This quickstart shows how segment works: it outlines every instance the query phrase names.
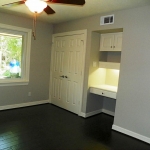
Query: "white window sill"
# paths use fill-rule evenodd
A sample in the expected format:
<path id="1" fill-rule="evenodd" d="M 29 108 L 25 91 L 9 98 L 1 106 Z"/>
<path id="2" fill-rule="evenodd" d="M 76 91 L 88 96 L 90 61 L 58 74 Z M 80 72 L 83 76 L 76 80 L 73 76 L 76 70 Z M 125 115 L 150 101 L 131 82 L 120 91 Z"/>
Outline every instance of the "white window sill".
<path id="1" fill-rule="evenodd" d="M 19 79 L 15 79 L 17 80 L 9 79 L 11 80 L 7 80 L 3 81 L 5 80 L 0 80 L 0 86 L 11 86 L 24 85 L 28 85 L 29 81 L 27 80 Z"/>

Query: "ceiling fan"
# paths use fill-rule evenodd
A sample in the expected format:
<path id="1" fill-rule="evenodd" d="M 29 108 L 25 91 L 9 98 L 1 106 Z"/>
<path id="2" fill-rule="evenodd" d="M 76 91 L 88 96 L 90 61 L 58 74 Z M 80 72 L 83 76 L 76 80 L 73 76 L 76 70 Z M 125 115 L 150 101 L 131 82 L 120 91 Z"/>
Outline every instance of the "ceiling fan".
<path id="1" fill-rule="evenodd" d="M 43 11 L 47 14 L 50 15 L 48 14 L 53 14 L 56 12 L 47 4 L 64 4 L 77 5 L 81 5 L 81 6 L 85 4 L 85 0 L 23 0 L 15 2 L 2 5 L 3 6 L 8 7 L 15 6 L 19 5 L 26 4 L 26 5 L 30 10 L 31 11 L 34 13 L 39 13 Z"/>
<path id="2" fill-rule="evenodd" d="M 15 2 L 2 5 L 2 6 L 6 7 L 10 7 L 24 4 L 28 7 L 30 11 L 34 13 L 33 24 L 33 29 L 32 34 L 34 38 L 35 41 L 36 38 L 36 17 L 37 13 L 41 13 L 43 10 L 47 15 L 52 14 L 56 13 L 55 12 L 48 4 L 62 4 L 77 5 L 81 5 L 81 6 L 85 4 L 85 0 L 23 0 Z"/>

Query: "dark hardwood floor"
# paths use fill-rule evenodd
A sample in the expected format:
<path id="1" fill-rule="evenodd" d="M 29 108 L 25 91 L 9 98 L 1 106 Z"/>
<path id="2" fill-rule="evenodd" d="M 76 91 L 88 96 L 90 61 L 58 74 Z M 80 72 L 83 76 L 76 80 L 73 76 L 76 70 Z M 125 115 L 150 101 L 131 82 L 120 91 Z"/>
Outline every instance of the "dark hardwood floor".
<path id="1" fill-rule="evenodd" d="M 109 116 L 105 114 L 100 114 L 86 119 L 78 116 L 67 111 L 50 104 L 41 105 L 37 106 L 22 108 L 10 110 L 0 111 L 0 150 L 56 150 L 54 149 L 63 150 L 79 150 L 77 149 L 86 150 L 150 150 L 150 145 L 148 144 L 130 137 L 112 130 L 111 129 L 113 122 L 113 117 Z"/>

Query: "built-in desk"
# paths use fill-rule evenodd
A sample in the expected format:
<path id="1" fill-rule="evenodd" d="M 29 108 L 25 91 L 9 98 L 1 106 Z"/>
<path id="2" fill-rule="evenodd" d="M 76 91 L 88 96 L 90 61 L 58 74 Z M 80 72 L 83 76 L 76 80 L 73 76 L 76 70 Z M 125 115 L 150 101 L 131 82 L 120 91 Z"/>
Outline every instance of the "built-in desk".
<path id="1" fill-rule="evenodd" d="M 90 87 L 90 93 L 91 93 L 103 96 L 111 98 L 116 99 L 117 89 L 117 87 L 116 86 L 104 85 L 94 85 Z"/>

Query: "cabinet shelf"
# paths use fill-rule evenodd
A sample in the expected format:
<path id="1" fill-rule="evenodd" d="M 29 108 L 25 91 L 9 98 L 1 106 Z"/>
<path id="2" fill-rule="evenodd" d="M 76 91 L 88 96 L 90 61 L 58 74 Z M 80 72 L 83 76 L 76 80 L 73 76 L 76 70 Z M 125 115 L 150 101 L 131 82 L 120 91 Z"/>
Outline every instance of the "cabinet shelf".
<path id="1" fill-rule="evenodd" d="M 99 63 L 99 67 L 102 68 L 112 69 L 116 69 L 119 70 L 120 68 L 120 63 L 110 62 L 106 62 L 100 61 Z"/>

